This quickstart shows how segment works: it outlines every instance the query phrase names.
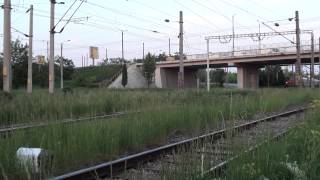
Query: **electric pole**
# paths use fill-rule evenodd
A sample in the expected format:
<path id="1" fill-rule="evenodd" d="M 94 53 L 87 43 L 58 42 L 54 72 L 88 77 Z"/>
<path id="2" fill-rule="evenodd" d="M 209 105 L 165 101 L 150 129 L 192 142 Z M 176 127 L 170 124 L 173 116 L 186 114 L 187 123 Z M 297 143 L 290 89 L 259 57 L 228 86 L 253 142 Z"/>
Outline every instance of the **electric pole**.
<path id="1" fill-rule="evenodd" d="M 171 57 L 171 39 L 169 37 L 169 57 Z"/>
<path id="2" fill-rule="evenodd" d="M 32 64 L 33 48 L 33 5 L 31 5 L 29 10 L 27 12 L 29 11 L 30 13 L 29 36 L 29 43 L 28 60 L 28 70 L 27 87 L 27 91 L 28 93 L 32 93 L 32 86 L 33 82 L 32 75 Z"/>
<path id="3" fill-rule="evenodd" d="M 106 47 L 106 62 L 108 62 L 108 49 Z"/>
<path id="4" fill-rule="evenodd" d="M 314 35 L 312 31 L 311 36 L 311 60 L 310 75 L 310 82 L 311 88 L 314 88 L 314 62 L 315 64 L 314 60 L 315 56 L 314 58 Z"/>
<path id="5" fill-rule="evenodd" d="M 303 83 L 302 85 L 301 79 L 302 81 L 301 64 L 301 57 L 300 36 L 301 30 L 300 32 L 299 19 L 299 12 L 297 11 L 295 12 L 296 28 L 296 45 L 297 55 L 296 59 L 297 57 L 296 64 L 296 81 L 298 86 L 301 87 L 302 87 Z"/>
<path id="6" fill-rule="evenodd" d="M 235 44 L 235 29 L 234 22 L 235 24 L 234 19 L 235 15 L 233 15 L 232 18 L 232 35 L 233 33 L 232 42 L 232 55 L 234 58 Z"/>
<path id="7" fill-rule="evenodd" d="M 61 47 L 60 51 L 61 49 L 60 62 L 60 88 L 63 89 L 63 43 L 61 43 Z"/>
<path id="8" fill-rule="evenodd" d="M 258 19 L 259 29 L 259 34 L 258 38 L 259 44 L 259 54 L 261 54 L 261 39 L 262 41 L 261 36 L 261 24 L 259 20 Z"/>
<path id="9" fill-rule="evenodd" d="M 12 76 L 11 71 L 11 28 L 10 30 L 11 24 L 11 0 L 4 0 L 4 5 L 1 7 L 4 9 L 4 13 L 3 40 L 3 86 L 3 91 L 11 93 L 11 82 L 12 78 L 10 77 Z"/>
<path id="10" fill-rule="evenodd" d="M 124 63 L 124 32 L 122 29 L 121 33 L 122 31 L 122 66 Z"/>
<path id="11" fill-rule="evenodd" d="M 207 90 L 209 93 L 210 89 L 210 64 L 209 66 L 210 61 L 209 56 L 210 56 L 209 51 L 209 39 L 207 39 Z"/>
<path id="12" fill-rule="evenodd" d="M 143 41 L 143 62 L 145 58 L 145 46 Z"/>
<path id="13" fill-rule="evenodd" d="M 49 66 L 49 93 L 53 94 L 54 92 L 54 79 L 55 81 L 54 72 L 54 36 L 55 32 L 54 27 L 55 9 L 55 5 L 56 1 L 54 0 L 50 0 L 51 4 L 51 8 L 50 23 L 50 49 Z"/>
<path id="14" fill-rule="evenodd" d="M 178 87 L 179 89 L 183 89 L 184 87 L 184 67 L 183 62 L 184 58 L 183 51 L 183 13 L 184 12 L 180 11 L 180 20 L 179 22 L 180 26 L 179 43 L 179 48 L 180 60 L 179 65 L 178 82 Z"/>

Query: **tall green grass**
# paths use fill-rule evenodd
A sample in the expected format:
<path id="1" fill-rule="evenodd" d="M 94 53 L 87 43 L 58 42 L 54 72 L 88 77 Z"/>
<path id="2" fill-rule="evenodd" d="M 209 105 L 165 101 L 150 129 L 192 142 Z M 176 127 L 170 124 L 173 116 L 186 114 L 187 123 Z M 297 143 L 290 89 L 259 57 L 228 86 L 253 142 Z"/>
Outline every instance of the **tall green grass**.
<path id="1" fill-rule="evenodd" d="M 294 129 L 288 136 L 278 142 L 270 143 L 260 148 L 253 154 L 248 154 L 233 162 L 229 167 L 226 174 L 226 179 L 258 179 L 264 177 L 270 179 L 307 179 L 314 180 L 319 179 L 320 175 L 320 120 L 319 105 L 309 118 L 307 122 Z M 298 168 L 296 170 L 292 170 L 289 166 Z"/>
<path id="2" fill-rule="evenodd" d="M 189 91 L 180 91 L 176 92 L 168 91 L 103 91 L 101 90 L 74 95 L 75 97 L 64 97 L 63 95 L 49 96 L 44 93 L 40 93 L 37 100 L 30 99 L 35 109 L 35 104 L 39 103 L 44 106 L 42 112 L 50 111 L 50 118 L 54 113 L 58 119 L 61 115 L 61 111 L 67 115 L 72 112 L 73 108 L 78 106 L 82 108 L 78 113 L 90 108 L 96 113 L 98 113 L 98 109 L 103 110 L 102 104 L 108 99 L 114 98 L 111 105 L 112 109 L 117 108 L 122 109 L 148 109 L 141 113 L 106 121 L 100 121 L 88 122 L 70 125 L 57 125 L 25 131 L 21 131 L 14 133 L 9 139 L 0 139 L 0 166 L 3 170 L 2 176 L 16 177 L 25 177 L 26 171 L 17 169 L 17 164 L 15 160 L 15 152 L 20 147 L 39 147 L 50 150 L 55 154 L 54 169 L 53 174 L 57 175 L 68 171 L 105 161 L 114 159 L 121 155 L 133 153 L 149 147 L 153 147 L 167 142 L 167 138 L 178 131 L 187 134 L 197 134 L 219 128 L 219 121 L 223 118 L 227 120 L 242 117 L 247 117 L 259 112 L 265 112 L 279 110 L 283 109 L 291 105 L 296 105 L 311 101 L 311 100 L 319 96 L 312 90 L 288 90 L 269 89 L 271 90 L 247 91 L 234 91 L 230 92 L 221 90 L 212 93 Z M 53 99 L 58 97 L 60 99 L 65 99 L 72 98 L 72 102 L 66 102 L 67 106 Z M 20 112 L 28 115 L 25 110 L 25 102 L 21 102 L 20 107 L 23 107 Z M 17 94 L 16 97 L 31 98 L 25 95 Z M 106 93 L 104 101 L 98 96 Z M 90 103 L 94 103 L 94 107 L 88 107 Z M 77 103 L 77 97 L 82 100 Z M 63 106 L 69 110 L 59 107 Z M 96 96 L 96 100 L 91 98 Z"/>

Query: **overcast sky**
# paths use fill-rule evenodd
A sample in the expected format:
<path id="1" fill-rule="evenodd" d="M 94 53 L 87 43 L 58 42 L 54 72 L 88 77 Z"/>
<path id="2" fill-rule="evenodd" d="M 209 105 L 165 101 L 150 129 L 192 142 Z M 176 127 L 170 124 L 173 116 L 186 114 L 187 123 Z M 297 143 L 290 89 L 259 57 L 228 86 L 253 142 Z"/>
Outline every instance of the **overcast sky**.
<path id="1" fill-rule="evenodd" d="M 258 33 L 258 21 L 264 22 L 279 31 L 295 30 L 295 22 L 288 22 L 288 18 L 294 17 L 295 10 L 300 10 L 301 29 L 314 30 L 317 38 L 320 34 L 320 15 L 318 15 L 320 4 L 319 0 L 204 0 L 87 0 L 79 9 L 72 20 L 61 34 L 56 34 L 56 56 L 60 53 L 60 43 L 68 40 L 72 41 L 64 43 L 64 56 L 73 59 L 76 65 L 81 66 L 81 57 L 88 54 L 89 46 L 98 46 L 101 59 L 105 57 L 105 49 L 108 48 L 108 57 L 121 57 L 121 30 L 124 31 L 125 58 L 142 58 L 142 43 L 145 42 L 145 51 L 157 54 L 161 52 L 168 52 L 168 39 L 171 38 L 172 52 L 178 52 L 179 14 L 180 9 L 184 12 L 185 54 L 206 53 L 206 48 L 204 37 L 208 35 L 215 35 L 230 34 L 232 27 L 232 16 L 235 15 L 235 27 L 236 33 Z M 46 55 L 46 42 L 49 38 L 49 25 L 50 5 L 49 0 L 12 0 L 12 27 L 27 34 L 29 18 L 25 12 L 32 3 L 35 9 L 34 26 L 34 55 Z M 74 2 L 74 0 L 64 0 L 64 5 L 56 4 L 56 23 Z M 213 41 L 211 45 L 211 52 L 226 51 L 231 50 L 231 43 L 222 44 L 218 41 Z M 251 46 L 257 46 L 257 42 L 250 39 L 236 40 L 237 49 L 252 48 Z M 265 45 L 272 43 L 289 44 L 288 40 L 279 37 L 265 39 L 261 42 Z M 26 37 L 12 30 L 12 40 L 19 39 L 27 43 Z M 80 4 L 81 0 L 78 0 L 64 19 L 67 20 Z M 0 34 L 3 34 L 3 10 L 0 19 Z M 261 24 L 261 32 L 268 32 L 273 31 Z M 65 25 L 66 21 L 61 21 L 57 27 L 57 32 Z M 273 21 L 278 22 L 280 27 L 273 27 Z M 166 23 L 164 19 L 170 19 L 171 23 Z M 309 37 L 303 37 L 303 40 L 309 40 Z M 4 38 L 0 37 L 1 44 Z M 294 36 L 288 36 L 290 40 Z M 0 50 L 4 49 L 1 45 Z"/>

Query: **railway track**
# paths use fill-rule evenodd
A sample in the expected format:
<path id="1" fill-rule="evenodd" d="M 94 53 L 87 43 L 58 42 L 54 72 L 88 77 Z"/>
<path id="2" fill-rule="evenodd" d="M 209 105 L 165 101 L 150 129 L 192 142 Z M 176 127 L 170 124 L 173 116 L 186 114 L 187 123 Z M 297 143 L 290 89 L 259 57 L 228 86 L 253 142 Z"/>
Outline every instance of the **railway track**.
<path id="1" fill-rule="evenodd" d="M 34 128 L 44 127 L 52 125 L 65 124 L 69 124 L 83 122 L 96 120 L 101 119 L 109 119 L 118 117 L 134 113 L 140 113 L 138 112 L 115 112 L 115 113 L 97 116 L 87 117 L 83 117 L 75 119 L 68 119 L 57 121 L 35 122 L 31 123 L 19 124 L 14 125 L 0 128 L 0 137 L 4 136 L 5 138 L 6 136 L 6 135 L 14 132 L 14 131 L 31 129 Z"/>
<path id="2" fill-rule="evenodd" d="M 173 175 L 178 174 L 176 166 L 185 167 L 193 165 L 200 168 L 193 168 L 181 170 L 188 176 L 191 176 L 190 169 L 195 169 L 200 176 L 220 172 L 225 168 L 227 163 L 235 158 L 240 153 L 248 149 L 252 149 L 265 140 L 267 136 L 277 137 L 281 134 L 283 134 L 300 122 L 298 116 L 303 115 L 308 108 L 304 107 L 256 120 L 220 130 L 200 136 L 165 145 L 154 149 L 149 150 L 136 154 L 127 156 L 119 159 L 76 171 L 52 178 L 52 180 L 73 179 L 99 179 L 103 178 L 108 179 L 161 179 L 164 177 L 167 179 L 173 179 L 178 177 L 168 177 L 166 173 Z"/>

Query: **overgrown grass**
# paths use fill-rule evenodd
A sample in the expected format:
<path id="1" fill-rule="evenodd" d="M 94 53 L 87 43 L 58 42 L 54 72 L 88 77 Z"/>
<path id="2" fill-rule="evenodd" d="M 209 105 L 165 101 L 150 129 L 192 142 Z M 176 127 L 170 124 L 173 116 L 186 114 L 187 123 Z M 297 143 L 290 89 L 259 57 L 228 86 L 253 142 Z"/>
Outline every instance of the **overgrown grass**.
<path id="1" fill-rule="evenodd" d="M 190 91 L 107 91 L 99 90 L 92 92 L 82 89 L 83 94 L 77 93 L 69 98 L 62 95 L 49 96 L 42 92 L 33 98 L 20 93 L 16 93 L 16 99 L 20 97 L 28 98 L 33 111 L 38 108 L 43 109 L 32 113 L 39 115 L 47 112 L 45 116 L 58 118 L 75 112 L 74 109 L 80 108 L 76 111 L 80 114 L 84 111 L 89 112 L 87 108 L 96 113 L 104 111 L 106 107 L 114 109 L 149 109 L 141 113 L 106 121 L 88 122 L 70 125 L 58 125 L 13 133 L 9 139 L 0 139 L 0 166 L 3 170 L 2 174 L 11 177 L 24 177 L 26 172 L 18 170 L 14 154 L 19 147 L 39 147 L 51 150 L 55 154 L 54 169 L 55 175 L 92 164 L 114 159 L 120 155 L 131 153 L 167 142 L 167 137 L 178 131 L 193 134 L 197 134 L 217 128 L 217 123 L 221 118 L 230 119 L 249 116 L 258 112 L 280 110 L 292 105 L 301 104 L 310 101 L 318 96 L 313 90 L 285 90 L 271 89 L 256 91 L 234 91 L 230 92 L 222 90 L 210 93 Z M 12 103 L 10 108 L 16 115 L 22 117 L 21 113 L 28 117 L 26 102 L 16 100 L 17 104 Z M 55 101 L 55 98 L 68 100 L 64 102 Z M 108 106 L 104 106 L 107 99 L 111 102 Z M 18 112 L 14 112 L 16 105 Z M 77 99 L 81 99 L 80 103 Z"/>
<path id="2" fill-rule="evenodd" d="M 247 95 L 251 91 L 226 90 L 218 89 L 209 94 L 196 93 L 195 91 L 188 91 L 178 92 L 162 90 L 155 90 L 151 91 L 145 90 L 118 90 L 96 89 L 86 89 L 76 88 L 73 94 L 64 95 L 63 91 L 57 90 L 54 95 L 49 95 L 47 90 L 34 90 L 33 94 L 26 94 L 24 90 L 18 90 L 13 92 L 12 95 L 5 94 L 0 92 L 0 105 L 1 109 L 0 114 L 0 127 L 20 123 L 57 120 L 71 118 L 75 118 L 81 116 L 90 116 L 106 114 L 118 111 L 136 111 L 159 107 L 168 107 L 168 106 L 191 102 L 198 100 L 198 97 L 202 99 L 206 97 L 210 98 L 221 95 L 228 96 L 232 93 L 236 95 Z"/>
<path id="3" fill-rule="evenodd" d="M 275 142 L 265 145 L 252 154 L 248 154 L 233 162 L 229 167 L 226 174 L 226 179 L 258 179 L 264 177 L 270 179 L 307 179 L 314 180 L 319 179 L 320 175 L 320 115 L 319 111 L 320 107 L 318 106 L 314 111 L 314 113 L 309 117 L 307 122 L 294 129 L 288 136 L 278 142 Z"/>
<path id="4" fill-rule="evenodd" d="M 121 65 L 115 64 L 113 65 L 106 65 L 91 67 L 80 68 L 76 69 L 74 74 L 73 75 L 72 82 L 71 84 L 76 87 L 96 87 L 99 82 L 110 79 L 111 78 L 117 73 L 121 70 Z"/>

